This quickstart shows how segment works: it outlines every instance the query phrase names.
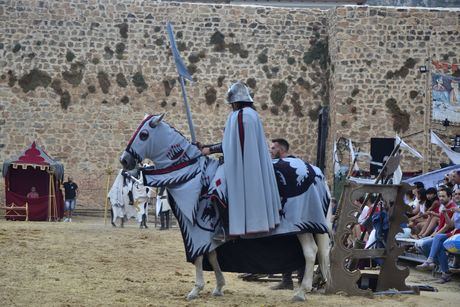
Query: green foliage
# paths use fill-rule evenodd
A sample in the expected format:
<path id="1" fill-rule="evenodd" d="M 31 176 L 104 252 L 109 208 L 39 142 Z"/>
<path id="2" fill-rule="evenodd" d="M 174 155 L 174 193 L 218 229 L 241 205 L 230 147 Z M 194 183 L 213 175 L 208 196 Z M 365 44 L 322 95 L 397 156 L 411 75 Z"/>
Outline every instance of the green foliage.
<path id="1" fill-rule="evenodd" d="M 27 74 L 26 74 L 19 79 L 18 82 L 19 85 L 25 93 L 35 90 L 36 88 L 40 86 L 46 88 L 51 82 L 51 77 L 45 72 L 38 69 L 33 69 Z"/>
<path id="2" fill-rule="evenodd" d="M 67 62 L 72 62 L 72 60 L 76 57 L 74 53 L 72 51 L 68 50 L 66 54 L 66 58 Z"/>
<path id="3" fill-rule="evenodd" d="M 286 83 L 282 82 L 278 82 L 274 84 L 273 83 L 270 95 L 270 97 L 272 101 L 275 105 L 281 105 L 284 99 L 287 92 L 287 87 Z"/>

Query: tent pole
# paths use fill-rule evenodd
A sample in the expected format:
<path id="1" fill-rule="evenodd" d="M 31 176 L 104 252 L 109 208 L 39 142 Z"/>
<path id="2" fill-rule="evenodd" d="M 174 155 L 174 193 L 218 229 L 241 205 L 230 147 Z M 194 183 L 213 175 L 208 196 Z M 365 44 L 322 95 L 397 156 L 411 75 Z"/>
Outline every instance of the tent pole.
<path id="1" fill-rule="evenodd" d="M 51 197 L 51 183 L 52 179 L 51 174 L 52 173 L 48 172 L 49 176 L 49 185 L 48 202 L 48 221 L 51 221 L 51 200 L 52 202 Z"/>
<path id="2" fill-rule="evenodd" d="M 55 190 L 55 180 L 54 173 L 50 173 L 51 179 L 51 192 L 50 197 L 52 197 L 52 213 L 54 217 L 54 221 L 58 220 L 57 219 L 57 206 Z"/>

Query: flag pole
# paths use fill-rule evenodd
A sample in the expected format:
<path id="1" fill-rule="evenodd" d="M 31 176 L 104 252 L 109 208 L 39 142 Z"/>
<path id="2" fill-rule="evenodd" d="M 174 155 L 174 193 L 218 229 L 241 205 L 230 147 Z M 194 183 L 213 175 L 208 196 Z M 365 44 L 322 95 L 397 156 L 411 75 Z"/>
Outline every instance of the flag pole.
<path id="1" fill-rule="evenodd" d="M 191 75 L 188 71 L 185 65 L 180 56 L 176 43 L 174 35 L 173 28 L 170 22 L 168 20 L 167 25 L 167 31 L 170 43 L 172 53 L 175 63 L 177 71 L 179 75 L 179 81 L 181 85 L 182 94 L 184 105 L 186 110 L 186 114 L 189 128 L 192 142 L 195 143 L 196 141 L 196 137 L 190 107 L 187 98 L 184 78 L 190 81 L 194 81 Z"/>

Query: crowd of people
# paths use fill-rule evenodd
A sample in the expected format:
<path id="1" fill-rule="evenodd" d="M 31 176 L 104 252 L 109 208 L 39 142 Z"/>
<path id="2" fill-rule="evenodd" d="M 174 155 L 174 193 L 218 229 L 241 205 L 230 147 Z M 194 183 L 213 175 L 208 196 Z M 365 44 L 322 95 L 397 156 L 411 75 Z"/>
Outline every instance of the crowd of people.
<path id="1" fill-rule="evenodd" d="M 425 262 L 417 266 L 417 269 L 424 270 L 432 270 L 437 264 L 441 272 L 441 282 L 444 283 L 451 280 L 451 276 L 448 261 L 448 256 L 443 244 L 445 240 L 460 232 L 460 171 L 455 171 L 446 175 L 443 184 L 436 188 L 431 186 L 427 188 L 420 182 L 415 183 L 415 189 L 406 196 L 412 201 L 408 202 L 412 209 L 411 215 L 408 226 L 411 232 L 411 236 L 416 239 L 416 247 L 428 258 Z M 455 269 L 460 267 L 459 261 L 455 258 L 454 265 Z"/>
<path id="2" fill-rule="evenodd" d="M 410 207 L 408 223 L 401 225 L 404 231 L 397 236 L 401 238 L 406 237 L 414 239 L 416 251 L 428 257 L 425 262 L 416 267 L 421 270 L 431 270 L 438 266 L 441 273 L 440 283 L 448 282 L 452 279 L 450 271 L 448 254 L 443 245 L 445 240 L 460 232 L 460 171 L 453 171 L 445 176 L 444 182 L 436 187 L 427 187 L 421 182 L 415 182 L 413 190 L 406 192 L 405 201 Z M 348 239 L 348 246 L 359 246 L 361 241 L 362 247 L 368 248 L 373 244 L 381 244 L 380 238 L 383 242 L 387 239 L 382 237 L 388 229 L 388 214 L 384 213 L 388 210 L 388 204 L 382 199 L 375 195 L 369 195 L 367 198 L 363 197 L 355 201 L 355 205 L 361 209 L 357 224 L 352 227 L 352 234 Z M 460 259 L 454 258 L 453 268 L 460 268 Z"/>

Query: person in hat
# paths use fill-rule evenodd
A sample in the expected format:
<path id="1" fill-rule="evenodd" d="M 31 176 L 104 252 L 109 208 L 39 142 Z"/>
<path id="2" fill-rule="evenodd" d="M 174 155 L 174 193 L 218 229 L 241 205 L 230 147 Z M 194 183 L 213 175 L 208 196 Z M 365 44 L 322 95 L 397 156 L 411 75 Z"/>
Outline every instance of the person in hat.
<path id="1" fill-rule="evenodd" d="M 228 203 L 228 232 L 230 236 L 237 236 L 265 232 L 275 228 L 280 222 L 279 212 L 281 205 L 273 166 L 262 123 L 254 107 L 254 102 L 246 85 L 240 81 L 230 85 L 227 95 L 227 103 L 231 105 L 232 109 L 227 119 L 222 143 L 211 146 L 202 146 L 202 154 L 206 154 L 222 152 L 225 160 L 223 166 L 227 195 L 227 199 L 219 201 L 220 205 Z M 226 219 L 223 217 L 224 225 Z"/>

